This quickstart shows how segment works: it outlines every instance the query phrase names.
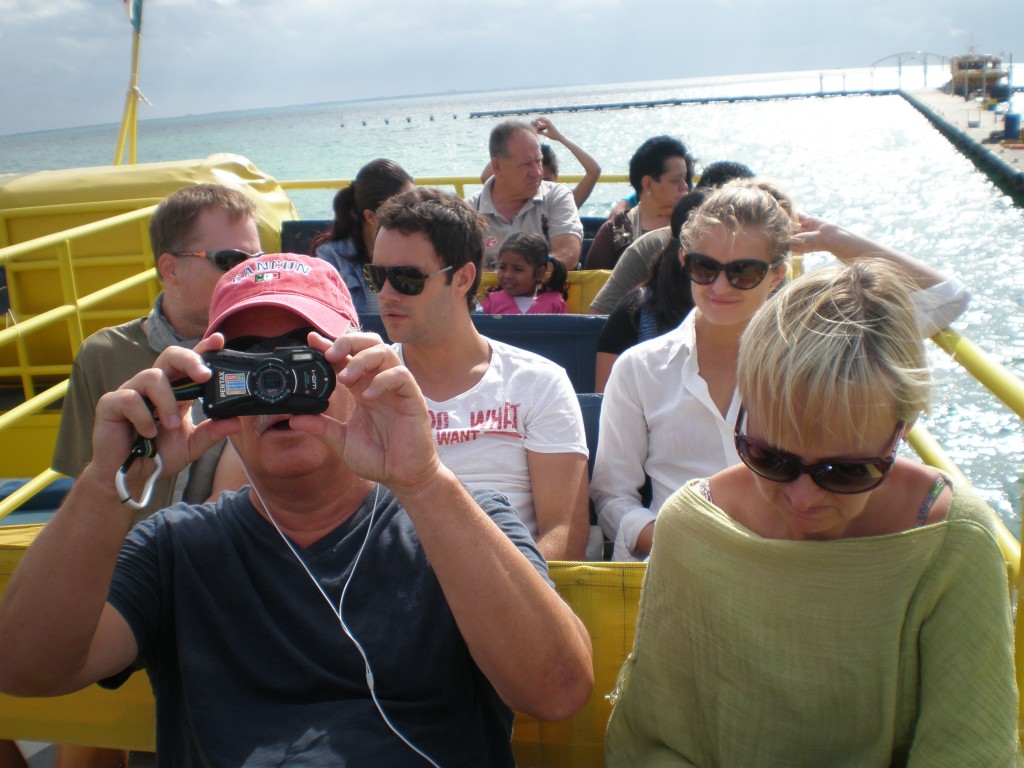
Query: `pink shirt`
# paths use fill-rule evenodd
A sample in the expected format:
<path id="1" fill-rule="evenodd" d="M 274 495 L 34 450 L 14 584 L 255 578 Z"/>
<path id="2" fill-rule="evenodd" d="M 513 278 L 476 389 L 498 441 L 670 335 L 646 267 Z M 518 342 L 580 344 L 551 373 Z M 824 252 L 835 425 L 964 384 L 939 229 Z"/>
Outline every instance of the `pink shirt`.
<path id="1" fill-rule="evenodd" d="M 558 291 L 543 291 L 533 301 L 526 314 L 563 314 L 568 312 L 564 297 Z M 489 314 L 523 314 L 519 308 L 515 297 L 511 296 L 504 289 L 489 293 L 482 303 L 482 309 Z"/>

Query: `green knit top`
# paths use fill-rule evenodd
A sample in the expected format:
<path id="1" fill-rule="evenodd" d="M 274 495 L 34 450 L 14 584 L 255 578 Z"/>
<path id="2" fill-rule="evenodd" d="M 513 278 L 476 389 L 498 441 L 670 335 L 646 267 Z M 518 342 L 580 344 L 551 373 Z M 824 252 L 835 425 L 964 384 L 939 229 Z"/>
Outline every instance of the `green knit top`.
<path id="1" fill-rule="evenodd" d="M 671 496 L 659 514 L 640 605 L 634 649 L 621 670 L 606 740 L 607 766 L 689 766 L 727 768 L 826 766 L 1021 766 L 1017 734 L 1017 703 L 1005 564 L 991 530 L 993 514 L 981 500 L 956 489 L 946 521 L 890 535 L 829 541 L 769 540 L 753 534 L 703 497 L 695 480 Z"/>

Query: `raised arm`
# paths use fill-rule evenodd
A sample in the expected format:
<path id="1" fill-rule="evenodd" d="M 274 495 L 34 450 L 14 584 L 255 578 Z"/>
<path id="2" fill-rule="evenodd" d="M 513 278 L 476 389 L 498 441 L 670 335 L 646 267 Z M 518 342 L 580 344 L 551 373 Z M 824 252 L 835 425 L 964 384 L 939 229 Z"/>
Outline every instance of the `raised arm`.
<path id="1" fill-rule="evenodd" d="M 824 251 L 832 254 L 841 261 L 846 262 L 861 258 L 881 258 L 894 263 L 920 289 L 926 289 L 953 278 L 946 275 L 920 260 L 845 229 L 840 226 L 812 216 L 800 213 L 800 230 L 791 238 L 791 250 L 796 253 L 806 253 Z"/>
<path id="2" fill-rule="evenodd" d="M 561 184 L 549 184 L 545 187 L 543 215 L 547 218 L 547 236 L 551 255 L 563 262 L 570 272 L 576 269 L 580 259 L 583 233 L 583 228 L 578 209 L 569 190 Z"/>
<path id="3" fill-rule="evenodd" d="M 357 404 L 344 425 L 335 425 L 342 455 L 354 472 L 389 486 L 411 518 L 474 660 L 508 706 L 543 719 L 565 719 L 580 709 L 590 695 L 593 684 L 591 648 L 585 627 L 523 554 L 482 509 L 453 474 L 438 459 L 431 435 L 425 399 L 408 369 L 401 365 L 394 350 L 365 334 L 350 334 L 339 339 L 327 353 L 328 359 L 343 365 L 338 381 L 352 392 Z"/>
<path id="4" fill-rule="evenodd" d="M 572 191 L 577 207 L 581 207 L 590 196 L 600 177 L 601 168 L 597 160 L 576 144 L 564 136 L 549 119 L 542 117 L 533 120 L 532 124 L 538 133 L 560 143 L 565 146 L 584 169 L 584 176 Z"/>
<path id="5" fill-rule="evenodd" d="M 209 377 L 197 353 L 174 346 L 161 354 L 156 367 L 139 373 L 120 389 L 102 396 L 97 406 L 93 434 L 93 459 L 82 472 L 65 501 L 26 552 L 9 583 L 0 608 L 0 690 L 17 695 L 54 695 L 76 690 L 126 669 L 136 660 L 135 639 L 123 618 L 107 602 L 108 589 L 122 542 L 134 519 L 134 510 L 121 502 L 114 484 L 115 475 L 131 448 L 136 432 L 148 437 L 158 436 L 157 426 L 143 396 L 153 402 L 160 419 L 158 442 L 166 476 L 175 474 L 188 463 L 188 456 L 200 454 L 237 427 L 237 420 L 207 421 L 194 428 L 188 415 L 188 404 L 175 402 L 169 381 L 184 377 Z M 140 460 L 132 470 L 129 488 L 137 488 L 140 472 L 149 473 L 154 468 L 149 460 Z"/>
<path id="6" fill-rule="evenodd" d="M 864 258 L 879 258 L 891 262 L 919 289 L 913 296 L 923 336 L 930 336 L 951 323 L 964 312 L 970 300 L 970 293 L 961 281 L 953 276 L 945 274 L 921 260 L 852 232 L 832 223 L 804 214 L 800 214 L 800 230 L 791 238 L 791 248 L 796 254 L 822 251 L 830 253 L 843 262 Z"/>

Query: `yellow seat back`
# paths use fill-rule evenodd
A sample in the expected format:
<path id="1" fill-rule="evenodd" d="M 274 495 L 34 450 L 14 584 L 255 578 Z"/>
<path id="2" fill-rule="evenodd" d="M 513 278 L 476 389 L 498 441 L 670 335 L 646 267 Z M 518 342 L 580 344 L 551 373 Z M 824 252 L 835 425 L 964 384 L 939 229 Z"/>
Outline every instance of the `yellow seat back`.
<path id="1" fill-rule="evenodd" d="M 574 717 L 562 722 L 541 722 L 529 716 L 517 714 L 513 734 L 513 746 L 519 768 L 588 768 L 604 765 L 604 738 L 611 707 L 606 695 L 612 692 L 621 665 L 632 648 L 640 594 L 646 563 L 576 562 L 551 562 L 550 573 L 559 593 L 587 626 L 593 646 L 595 681 L 593 693 L 584 708 Z"/>

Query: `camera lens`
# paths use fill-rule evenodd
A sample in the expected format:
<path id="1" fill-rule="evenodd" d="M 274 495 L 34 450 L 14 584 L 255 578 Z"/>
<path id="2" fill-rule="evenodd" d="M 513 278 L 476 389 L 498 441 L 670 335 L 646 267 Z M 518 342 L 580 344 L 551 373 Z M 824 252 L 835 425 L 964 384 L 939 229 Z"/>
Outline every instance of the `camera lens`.
<path id="1" fill-rule="evenodd" d="M 291 378 L 286 370 L 281 368 L 279 364 L 267 363 L 254 372 L 254 381 L 253 394 L 264 402 L 275 403 L 288 398 L 292 393 L 292 388 L 290 382 Z"/>

